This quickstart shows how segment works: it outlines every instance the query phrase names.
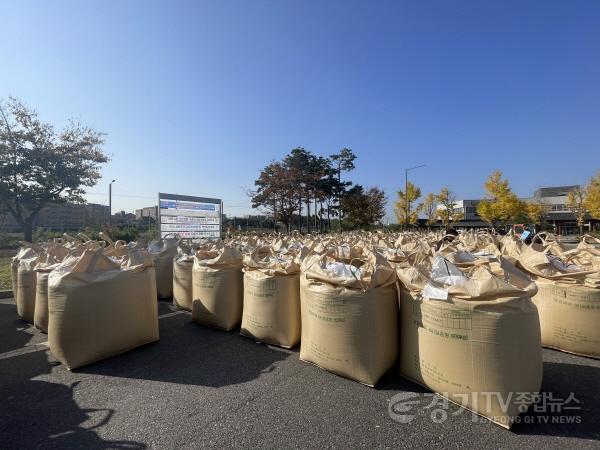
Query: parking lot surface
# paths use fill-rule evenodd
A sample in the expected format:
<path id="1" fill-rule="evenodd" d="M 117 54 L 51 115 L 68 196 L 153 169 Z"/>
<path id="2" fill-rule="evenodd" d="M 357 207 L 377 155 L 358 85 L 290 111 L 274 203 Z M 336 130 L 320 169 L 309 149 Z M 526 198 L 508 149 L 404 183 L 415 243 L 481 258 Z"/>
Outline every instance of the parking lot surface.
<path id="1" fill-rule="evenodd" d="M 47 336 L 18 319 L 13 299 L 0 300 L 0 449 L 16 448 L 159 449 L 214 447 L 267 447 L 271 448 L 362 447 L 377 448 L 402 447 L 479 448 L 598 448 L 600 444 L 600 361 L 544 349 L 544 371 L 545 411 L 530 411 L 510 431 L 476 417 L 452 404 L 444 405 L 442 399 L 400 376 L 396 367 L 386 374 L 375 389 L 334 375 L 299 360 L 298 349 L 286 350 L 257 343 L 234 332 L 225 332 L 201 327 L 191 322 L 189 314 L 176 309 L 168 302 L 159 302 L 160 341 L 70 372 L 55 360 L 45 344 Z M 407 398 L 414 402 L 400 418 L 397 410 L 389 408 Z"/>

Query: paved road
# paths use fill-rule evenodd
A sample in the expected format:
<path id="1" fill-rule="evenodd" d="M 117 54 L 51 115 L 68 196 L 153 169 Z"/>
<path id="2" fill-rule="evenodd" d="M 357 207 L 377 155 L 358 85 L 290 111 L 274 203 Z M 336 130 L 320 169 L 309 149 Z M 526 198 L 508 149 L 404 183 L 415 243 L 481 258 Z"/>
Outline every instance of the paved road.
<path id="1" fill-rule="evenodd" d="M 423 389 L 390 371 L 375 389 L 335 376 L 299 360 L 298 353 L 256 343 L 237 334 L 203 328 L 191 323 L 188 313 L 177 313 L 168 302 L 159 302 L 161 341 L 71 372 L 56 362 L 43 343 L 48 337 L 17 319 L 13 300 L 0 300 L 0 448 L 76 448 L 89 449 L 122 448 L 130 449 L 153 448 L 159 449 L 213 447 L 376 447 L 506 448 L 510 447 L 549 448 L 598 448 L 600 444 L 600 362 L 545 349 L 544 389 L 553 393 L 554 399 L 563 398 L 573 391 L 581 409 L 567 414 L 580 416 L 581 424 L 546 424 L 534 412 L 526 415 L 532 423 L 517 424 L 510 432 L 488 422 L 473 423 L 471 414 L 452 406 L 447 419 L 441 423 L 433 422 L 428 404 L 441 398 L 427 395 Z M 416 393 L 419 404 L 414 410 L 415 418 L 407 425 L 390 419 L 388 407 L 391 398 L 401 393 Z"/>

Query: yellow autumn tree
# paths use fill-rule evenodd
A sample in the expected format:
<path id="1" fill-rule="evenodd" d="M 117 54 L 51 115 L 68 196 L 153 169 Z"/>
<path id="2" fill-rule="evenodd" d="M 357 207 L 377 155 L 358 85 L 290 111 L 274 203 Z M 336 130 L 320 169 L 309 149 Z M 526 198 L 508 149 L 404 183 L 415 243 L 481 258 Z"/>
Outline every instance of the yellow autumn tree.
<path id="1" fill-rule="evenodd" d="M 507 224 L 512 220 L 524 214 L 526 209 L 526 204 L 515 195 L 510 188 L 508 180 L 502 177 L 502 171 L 496 170 L 489 176 L 484 185 L 486 190 L 485 199 L 480 202 L 477 207 L 477 213 L 494 228 L 500 224 Z"/>
<path id="2" fill-rule="evenodd" d="M 437 202 L 440 207 L 437 212 L 447 231 L 453 223 L 462 219 L 463 215 L 456 207 L 457 203 L 455 194 L 446 187 L 445 186 L 436 197 Z"/>
<path id="3" fill-rule="evenodd" d="M 595 219 L 600 220 L 600 171 L 598 174 L 590 180 L 586 190 L 587 196 L 586 194 L 585 206 L 590 215 Z"/>
<path id="4" fill-rule="evenodd" d="M 406 227 L 413 224 L 416 224 L 421 205 L 414 205 L 414 202 L 421 197 L 421 192 L 420 188 L 408 181 L 406 191 L 398 190 L 397 193 L 397 199 L 395 203 L 394 209 L 398 222 Z"/>
<path id="5" fill-rule="evenodd" d="M 437 223 L 438 213 L 438 205 L 436 195 L 432 193 L 428 193 L 424 198 L 422 205 L 422 210 L 427 220 L 427 226 L 431 227 Z"/>
<path id="6" fill-rule="evenodd" d="M 546 202 L 542 201 L 535 201 L 527 204 L 526 209 L 526 213 L 527 217 L 531 223 L 535 225 L 539 224 L 542 225 L 545 221 L 547 217 L 551 207 L 551 205 Z"/>
<path id="7" fill-rule="evenodd" d="M 586 206 L 588 202 L 587 199 L 587 189 L 579 187 L 577 187 L 569 192 L 567 198 L 566 205 L 571 211 L 574 215 L 578 226 L 580 235 L 584 234 L 583 233 L 583 228 L 585 221 L 585 217 L 587 213 L 587 209 Z"/>

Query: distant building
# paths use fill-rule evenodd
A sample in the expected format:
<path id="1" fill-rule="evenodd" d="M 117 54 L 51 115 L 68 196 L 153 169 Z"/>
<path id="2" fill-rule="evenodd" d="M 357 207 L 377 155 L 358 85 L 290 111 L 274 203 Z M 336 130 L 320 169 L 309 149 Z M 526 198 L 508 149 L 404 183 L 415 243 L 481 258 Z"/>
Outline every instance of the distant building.
<path id="1" fill-rule="evenodd" d="M 560 234 L 573 234 L 578 232 L 578 228 L 575 215 L 570 209 L 567 204 L 568 193 L 580 187 L 579 185 L 572 185 L 570 186 L 544 187 L 535 190 L 532 198 L 526 199 L 529 202 L 541 202 L 550 206 L 550 210 L 546 218 L 546 222 L 552 225 L 555 233 Z M 590 230 L 593 226 L 593 222 L 589 217 L 585 226 Z"/>
<path id="2" fill-rule="evenodd" d="M 158 206 L 149 206 L 151 207 L 146 207 L 139 209 L 138 208 L 135 212 L 135 216 L 136 220 L 141 221 L 145 220 L 143 219 L 145 218 L 149 218 L 153 219 L 154 222 L 158 221 Z"/>
<path id="3" fill-rule="evenodd" d="M 54 231 L 72 231 L 79 230 L 85 227 L 102 225 L 108 223 L 109 219 L 109 207 L 104 205 L 90 203 L 84 204 L 77 204 L 68 203 L 64 204 L 50 204 L 42 209 L 34 221 L 33 228 L 42 228 Z M 0 228 L 7 232 L 20 232 L 21 228 L 11 215 L 6 215 L 0 222 Z"/>
<path id="4" fill-rule="evenodd" d="M 475 227 L 489 227 L 489 224 L 482 219 L 477 212 L 477 207 L 481 200 L 479 199 L 473 199 L 471 200 L 458 200 L 456 203 L 455 213 L 456 212 L 460 213 L 463 217 L 461 221 L 455 224 L 455 226 L 460 227 L 472 228 Z"/>
<path id="5" fill-rule="evenodd" d="M 112 215 L 112 218 L 111 223 L 116 226 L 130 225 L 136 221 L 136 215 L 132 213 L 126 213 L 125 211 L 121 211 Z"/>
<path id="6" fill-rule="evenodd" d="M 86 217 L 85 221 L 87 226 L 95 226 L 102 225 L 107 223 L 109 218 L 110 212 L 109 206 L 98 204 L 89 203 L 84 206 L 86 213 Z"/>
<path id="7" fill-rule="evenodd" d="M 243 219 L 246 219 L 254 221 L 265 221 L 269 219 L 269 217 L 265 215 L 245 215 L 244 214 Z"/>
<path id="8" fill-rule="evenodd" d="M 460 228 L 478 228 L 489 227 L 489 224 L 481 219 L 481 218 L 477 213 L 477 206 L 481 200 L 479 199 L 475 199 L 473 200 L 457 200 L 455 203 L 454 214 L 458 214 L 462 219 L 459 221 L 453 223 L 453 227 Z M 437 208 L 439 212 L 446 209 L 444 206 L 438 204 Z M 437 224 L 440 225 L 441 221 Z"/>
<path id="9" fill-rule="evenodd" d="M 550 207 L 550 218 L 555 219 L 568 219 L 575 220 L 575 217 L 567 205 L 568 193 L 581 186 L 575 185 L 571 186 L 549 187 L 540 188 L 535 191 L 533 197 L 526 200 L 530 202 L 542 202 L 548 204 Z M 556 213 L 560 213 L 557 216 Z"/>

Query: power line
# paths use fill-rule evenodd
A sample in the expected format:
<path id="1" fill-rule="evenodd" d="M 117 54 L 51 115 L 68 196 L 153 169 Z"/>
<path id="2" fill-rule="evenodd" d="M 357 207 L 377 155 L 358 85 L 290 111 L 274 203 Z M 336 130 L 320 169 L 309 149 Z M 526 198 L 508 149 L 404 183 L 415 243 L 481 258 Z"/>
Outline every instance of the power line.
<path id="1" fill-rule="evenodd" d="M 157 199 L 157 196 L 148 196 L 129 194 L 113 194 L 115 193 L 111 194 L 115 197 L 134 198 L 155 199 Z M 87 192 L 86 195 L 105 196 L 106 198 L 107 194 L 106 193 L 94 192 Z"/>
<path id="2" fill-rule="evenodd" d="M 112 195 L 113 197 L 128 198 L 147 199 L 151 199 L 156 200 L 157 198 L 156 196 L 152 196 L 133 194 L 117 194 L 113 193 Z M 226 200 L 223 200 L 224 205 L 224 209 L 243 208 L 256 209 L 252 208 L 250 204 L 243 203 L 233 204 L 228 204 Z M 104 197 L 108 197 L 106 193 L 98 192 L 89 192 L 85 194 L 87 195 Z"/>

